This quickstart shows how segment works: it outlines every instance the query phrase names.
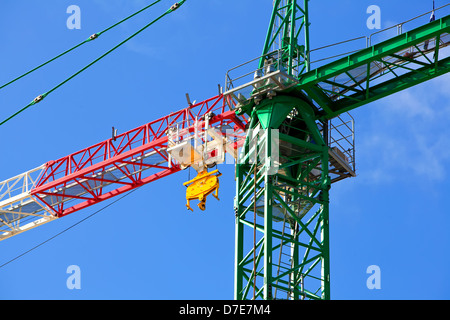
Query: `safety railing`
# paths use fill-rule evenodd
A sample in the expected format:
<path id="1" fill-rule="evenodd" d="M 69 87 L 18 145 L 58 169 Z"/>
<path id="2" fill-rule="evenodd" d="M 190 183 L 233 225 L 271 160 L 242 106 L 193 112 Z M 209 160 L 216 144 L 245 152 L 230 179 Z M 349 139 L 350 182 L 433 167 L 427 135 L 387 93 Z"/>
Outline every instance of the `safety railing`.
<path id="1" fill-rule="evenodd" d="M 433 12 L 436 19 L 450 14 L 450 3 L 447 4 L 410 19 L 380 30 L 374 32 L 367 36 L 363 36 L 347 40 L 342 41 L 332 44 L 313 49 L 308 52 L 307 59 L 312 70 L 334 59 L 349 55 L 362 49 L 369 47 L 393 37 L 404 33 L 421 26 L 431 21 L 431 16 Z"/>
<path id="2" fill-rule="evenodd" d="M 290 73 L 286 70 L 286 62 L 283 54 L 283 50 L 276 50 L 248 61 L 233 68 L 228 70 L 226 74 L 224 96 L 231 96 L 233 100 L 239 103 L 244 104 L 251 98 L 273 91 L 287 89 L 296 83 L 299 74 L 304 66 L 304 62 L 300 61 L 299 55 L 293 59 L 293 64 Z M 260 67 L 260 60 L 264 61 L 263 66 Z"/>
<path id="3" fill-rule="evenodd" d="M 356 172 L 355 149 L 355 123 L 354 119 L 349 112 L 340 115 L 330 120 L 328 124 L 329 127 L 328 132 L 328 143 L 331 150 L 335 150 L 337 155 L 348 164 L 353 172 Z"/>
<path id="4" fill-rule="evenodd" d="M 434 13 L 435 18 L 442 17 L 450 14 L 450 3 L 447 4 L 430 11 L 424 13 L 420 15 L 392 26 L 375 32 L 368 36 L 368 46 L 371 46 L 375 44 L 386 40 L 394 36 L 402 34 L 413 29 L 421 26 L 431 21 L 431 15 Z"/>
<path id="5" fill-rule="evenodd" d="M 32 188 L 36 185 L 43 171 L 44 165 L 34 169 L 26 172 L 4 181 L 0 182 L 0 209 L 6 203 L 10 204 L 11 199 L 20 198 L 20 196 L 24 194 L 28 194 Z"/>

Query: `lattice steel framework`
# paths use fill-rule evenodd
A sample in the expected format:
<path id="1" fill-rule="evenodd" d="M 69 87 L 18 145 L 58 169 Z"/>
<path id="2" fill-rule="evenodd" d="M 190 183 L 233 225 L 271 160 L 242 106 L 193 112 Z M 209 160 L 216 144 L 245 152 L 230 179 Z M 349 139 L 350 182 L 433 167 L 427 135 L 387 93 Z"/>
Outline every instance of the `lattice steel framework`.
<path id="1" fill-rule="evenodd" d="M 297 75 L 309 70 L 309 66 L 307 56 L 309 49 L 309 35 L 308 0 L 299 1 L 295 0 L 273 0 L 273 9 L 266 38 L 263 49 L 263 57 L 260 61 L 259 68 L 263 68 L 266 60 L 274 57 L 267 56 L 267 54 L 279 50 L 280 56 L 274 58 L 283 62 L 284 67 L 290 76 Z"/>
<path id="2" fill-rule="evenodd" d="M 236 79 L 228 73 L 224 93 L 141 126 L 7 180 L 0 182 L 0 241 L 45 223 L 103 201 L 181 170 L 181 164 L 172 158 L 169 149 L 187 139 L 200 128 L 214 127 L 218 132 L 227 127 L 240 138 L 227 145 L 227 152 L 235 152 L 246 138 L 236 165 L 236 194 L 234 205 L 236 223 L 235 299 L 330 299 L 329 212 L 329 190 L 332 183 L 355 175 L 353 118 L 345 119 L 345 112 L 450 72 L 450 15 L 445 16 L 381 42 L 366 47 L 345 57 L 311 70 L 309 39 L 308 0 L 275 0 L 262 55 L 254 60 L 259 64 Z M 176 127 L 175 141 L 169 132 Z"/>
<path id="3" fill-rule="evenodd" d="M 355 175 L 355 160 L 349 149 L 339 148 L 339 139 L 329 134 L 339 128 L 334 122 L 348 111 L 446 73 L 450 70 L 448 51 L 440 50 L 449 45 L 450 15 L 429 23 L 309 71 L 308 18 L 308 1 L 304 1 L 304 8 L 300 8 L 297 1 L 274 1 L 274 7 L 264 48 L 253 80 L 243 84 L 235 85 L 249 74 L 233 79 L 227 74 L 227 93 L 238 100 L 237 114 L 247 114 L 251 128 L 259 134 L 249 132 L 236 171 L 236 191 L 235 206 L 236 222 L 235 299 L 330 299 L 329 222 L 329 190 L 331 183 Z M 297 43 L 303 30 L 305 43 Z"/>
<path id="4" fill-rule="evenodd" d="M 229 127 L 231 131 L 237 134 L 236 139 L 226 150 L 237 149 L 245 128 L 246 119 L 238 116 L 227 107 L 236 103 L 221 94 L 214 97 L 195 104 L 86 148 L 54 161 L 50 161 L 39 167 L 13 178 L 0 182 L 0 241 L 42 224 L 67 215 L 127 192 L 148 183 L 158 180 L 181 170 L 179 163 L 168 155 L 169 140 L 168 130 L 175 127 L 179 129 L 179 140 L 193 132 L 195 123 L 197 130 L 204 130 L 205 115 L 209 116 L 209 126 L 218 128 Z"/>
<path id="5" fill-rule="evenodd" d="M 328 192 L 331 182 L 328 170 L 329 149 L 326 141 L 327 129 L 314 121 L 312 110 L 302 99 L 283 96 L 278 96 L 261 104 L 260 109 L 284 109 L 285 117 L 278 120 L 267 119 L 256 111 L 252 117 L 251 128 L 239 160 L 236 172 L 237 186 L 235 202 L 236 224 L 235 299 L 330 299 L 329 275 L 329 221 L 328 217 L 329 207 Z"/>

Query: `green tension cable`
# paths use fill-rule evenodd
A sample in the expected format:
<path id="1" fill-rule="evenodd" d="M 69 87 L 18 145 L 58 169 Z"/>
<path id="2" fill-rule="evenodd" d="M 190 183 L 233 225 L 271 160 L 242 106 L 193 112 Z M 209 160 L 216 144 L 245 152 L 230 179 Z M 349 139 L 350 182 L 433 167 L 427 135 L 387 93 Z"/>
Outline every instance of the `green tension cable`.
<path id="1" fill-rule="evenodd" d="M 110 30 L 126 21 L 140 13 L 148 9 L 162 0 L 158 0 L 145 7 L 111 26 L 98 33 L 95 33 L 85 40 L 71 48 L 65 51 L 51 59 L 43 63 L 27 72 L 0 86 L 0 90 L 13 83 L 39 69 L 50 63 L 67 54 L 86 43 L 96 39 L 102 34 Z"/>
<path id="2" fill-rule="evenodd" d="M 171 6 L 171 8 L 157 18 L 146 25 L 130 36 L 96 59 L 72 75 L 42 95 L 40 95 L 24 107 L 16 112 L 0 123 L 0 126 L 7 122 L 13 118 L 33 105 L 34 105 L 41 101 L 51 93 L 75 77 L 90 67 L 94 64 L 99 61 L 118 48 L 136 36 L 155 23 L 167 15 L 179 8 L 186 0 L 181 0 L 183 1 L 178 2 Z"/>

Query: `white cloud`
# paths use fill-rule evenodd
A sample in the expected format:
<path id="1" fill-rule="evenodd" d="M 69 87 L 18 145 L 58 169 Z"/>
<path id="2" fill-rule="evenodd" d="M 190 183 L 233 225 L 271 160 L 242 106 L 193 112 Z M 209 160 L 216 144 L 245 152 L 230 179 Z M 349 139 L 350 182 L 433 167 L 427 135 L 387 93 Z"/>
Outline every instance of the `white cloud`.
<path id="1" fill-rule="evenodd" d="M 157 50 L 153 47 L 143 42 L 131 40 L 125 44 L 126 48 L 130 51 L 141 55 L 144 55 L 155 58 L 161 55 L 161 47 Z"/>
<path id="2" fill-rule="evenodd" d="M 362 168 L 362 178 L 369 183 L 382 183 L 389 182 L 399 179 L 427 179 L 431 181 L 441 181 L 449 175 L 450 153 L 450 128 L 447 124 L 450 120 L 450 95 L 449 91 L 450 79 L 449 75 L 444 76 L 386 98 L 371 106 L 367 106 L 368 112 L 364 115 L 368 115 L 367 125 L 357 131 L 357 167 Z"/>

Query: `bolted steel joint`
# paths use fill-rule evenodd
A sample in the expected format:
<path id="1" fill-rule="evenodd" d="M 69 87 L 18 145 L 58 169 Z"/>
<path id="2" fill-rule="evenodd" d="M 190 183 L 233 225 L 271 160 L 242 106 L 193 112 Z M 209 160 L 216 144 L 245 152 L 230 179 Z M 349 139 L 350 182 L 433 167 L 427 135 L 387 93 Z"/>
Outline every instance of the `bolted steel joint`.
<path id="1" fill-rule="evenodd" d="M 36 103 L 37 103 L 43 100 L 44 96 L 43 98 L 43 95 L 40 95 L 33 100 L 35 104 Z"/>
<path id="2" fill-rule="evenodd" d="M 205 119 L 211 120 L 214 116 L 215 118 L 215 114 L 212 112 L 208 112 L 210 113 L 205 114 Z"/>
<path id="3" fill-rule="evenodd" d="M 178 2 L 174 4 L 173 4 L 170 9 L 172 11 L 174 11 L 179 8 L 180 4 Z"/>

